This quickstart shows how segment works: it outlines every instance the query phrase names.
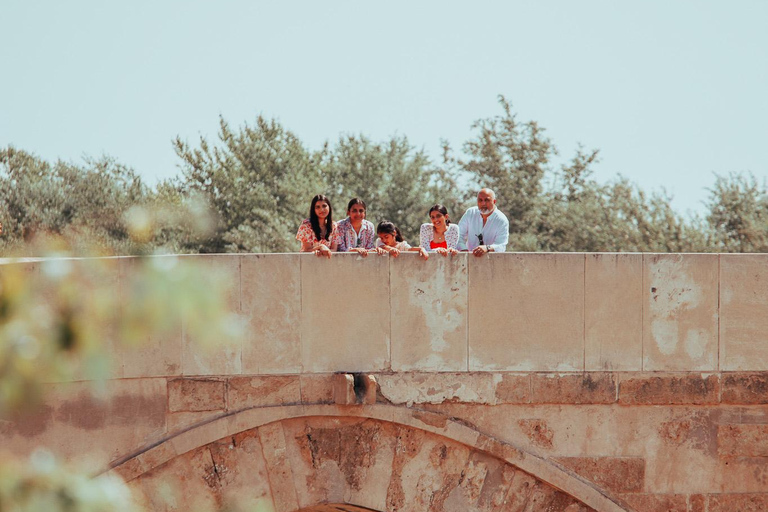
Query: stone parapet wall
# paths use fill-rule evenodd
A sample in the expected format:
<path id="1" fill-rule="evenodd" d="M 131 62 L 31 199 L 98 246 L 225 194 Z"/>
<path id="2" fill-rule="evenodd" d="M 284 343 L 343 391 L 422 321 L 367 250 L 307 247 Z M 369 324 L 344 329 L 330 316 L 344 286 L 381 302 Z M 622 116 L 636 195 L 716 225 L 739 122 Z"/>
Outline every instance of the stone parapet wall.
<path id="1" fill-rule="evenodd" d="M 433 255 L 427 262 L 407 253 L 398 258 L 336 255 L 329 261 L 306 254 L 182 256 L 178 262 L 229 275 L 227 311 L 246 328 L 234 344 L 205 348 L 193 343 L 183 325 L 136 348 L 109 342 L 114 358 L 111 377 L 95 395 L 86 381 L 50 383 L 43 408 L 0 424 L 3 448 L 25 454 L 42 444 L 67 459 L 88 459 L 100 471 L 113 468 L 153 500 L 153 485 L 173 474 L 206 500 L 217 501 L 244 488 L 261 489 L 277 509 L 295 512 L 297 505 L 277 506 L 282 492 L 277 484 L 262 488 L 243 479 L 255 459 L 246 451 L 260 445 L 266 461 L 294 449 L 296 455 L 277 462 L 296 472 L 294 492 L 301 507 L 313 510 L 318 503 L 344 503 L 361 494 L 351 483 L 368 462 L 379 465 L 376 474 L 396 473 L 398 465 L 353 459 L 343 446 L 375 431 L 380 446 L 396 447 L 402 434 L 428 437 L 427 448 L 413 448 L 413 471 L 403 481 L 366 477 L 383 510 L 409 510 L 388 505 L 393 485 L 428 502 L 453 496 L 467 510 L 518 510 L 480 505 L 486 495 L 524 500 L 519 510 L 618 510 L 702 512 L 768 509 L 768 255 L 508 254 L 477 258 L 465 254 L 446 259 Z M 334 399 L 338 372 L 363 373 L 377 382 L 375 403 L 344 405 Z M 119 294 L 137 261 L 133 258 L 113 258 L 98 284 Z M 336 444 L 305 445 L 305 436 L 321 432 Z M 444 453 L 467 453 L 455 467 Z M 39 263 L 24 263 L 27 272 L 40 272 Z M 217 457 L 232 465 L 222 474 Z M 421 474 L 432 475 L 429 485 L 420 483 Z M 272 446 L 278 433 L 286 444 Z M 512 491 L 519 480 L 527 488 Z"/>
<path id="2" fill-rule="evenodd" d="M 114 378 L 178 376 L 284 374 L 337 372 L 735 372 L 768 370 L 768 255 L 650 254 L 531 254 L 507 253 L 478 258 L 465 254 L 444 258 L 434 254 L 427 262 L 410 253 L 398 258 L 337 254 L 330 260 L 300 254 L 179 256 L 180 264 L 198 264 L 203 271 L 217 271 L 230 279 L 226 302 L 231 315 L 245 327 L 237 343 L 206 351 L 195 344 L 182 325 L 136 349 L 114 346 Z M 119 294 L 135 264 L 135 258 L 114 258 L 100 284 Z M 26 263 L 32 273 L 39 263 Z"/>

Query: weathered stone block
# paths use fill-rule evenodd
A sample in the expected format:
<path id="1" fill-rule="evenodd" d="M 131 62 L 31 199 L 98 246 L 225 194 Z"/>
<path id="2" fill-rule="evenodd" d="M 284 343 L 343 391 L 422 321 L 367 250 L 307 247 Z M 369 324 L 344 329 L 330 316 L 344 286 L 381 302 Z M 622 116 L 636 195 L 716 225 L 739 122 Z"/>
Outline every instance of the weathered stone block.
<path id="1" fill-rule="evenodd" d="M 464 253 L 446 258 L 433 253 L 427 262 L 415 256 L 394 258 L 390 263 L 390 301 L 392 309 L 392 370 L 397 371 L 419 370 L 424 371 L 450 371 L 467 370 L 467 296 L 468 280 L 467 261 L 468 255 Z"/>
<path id="2" fill-rule="evenodd" d="M 212 420 L 226 413 L 223 409 L 189 412 L 184 411 L 180 412 L 170 412 L 166 417 L 167 431 L 170 433 L 177 433 Z"/>
<path id="3" fill-rule="evenodd" d="M 217 482 L 215 469 L 208 449 L 204 447 L 181 455 L 170 460 L 162 472 L 152 472 L 144 474 L 131 482 L 130 487 L 138 495 L 144 510 L 194 510 L 198 508 L 206 510 L 215 510 L 221 501 L 221 489 Z M 169 474 L 172 485 L 169 485 Z"/>
<path id="4" fill-rule="evenodd" d="M 284 428 L 287 445 L 287 454 L 291 459 L 297 489 L 304 491 L 299 498 L 299 506 L 314 505 L 318 503 L 350 503 L 375 510 L 385 510 L 386 496 L 391 473 L 396 439 L 393 433 L 395 426 L 372 420 L 345 418 L 320 418 L 316 417 L 284 422 Z"/>
<path id="5" fill-rule="evenodd" d="M 537 482 L 532 476 L 522 471 L 516 471 L 513 476 L 509 491 L 505 500 L 505 506 L 502 510 L 524 511 Z M 531 507 L 530 510 L 536 510 Z"/>
<path id="6" fill-rule="evenodd" d="M 232 375 L 241 373 L 242 340 L 228 340 L 224 338 L 211 343 L 203 343 L 198 339 L 188 326 L 190 320 L 185 318 L 183 333 L 183 350 L 182 369 L 183 375 Z M 214 255 L 179 256 L 179 264 L 196 266 L 198 271 L 216 277 L 221 283 L 225 291 L 224 298 L 224 313 L 229 315 L 233 322 L 241 323 L 240 310 L 240 254 Z"/>
<path id="7" fill-rule="evenodd" d="M 722 395 L 721 400 L 723 403 L 736 404 L 764 404 L 768 403 L 768 372 L 757 372 L 753 373 L 722 373 Z"/>
<path id="8" fill-rule="evenodd" d="M 585 362 L 587 371 L 614 370 L 640 371 L 642 366 L 642 254 L 590 254 L 586 256 L 585 279 Z"/>
<path id="9" fill-rule="evenodd" d="M 129 482 L 140 475 L 145 471 L 139 459 L 137 458 L 132 458 L 114 469 L 113 472 L 126 482 Z"/>
<path id="10" fill-rule="evenodd" d="M 88 467 L 107 467 L 110 462 L 134 451 L 149 440 L 157 439 L 165 434 L 168 402 L 166 378 L 148 378 L 144 379 L 124 379 L 105 381 L 98 393 L 94 391 L 92 383 L 86 381 L 46 385 L 43 403 L 29 414 L 0 421 L 0 435 L 3 450 L 22 455 L 31 453 L 40 446 L 44 446 L 59 457 L 75 463 L 87 461 Z"/>
<path id="11" fill-rule="evenodd" d="M 228 380 L 228 410 L 235 410 L 247 407 L 298 404 L 301 400 L 299 375 L 284 376 L 233 377 Z"/>
<path id="12" fill-rule="evenodd" d="M 632 508 L 635 512 L 686 512 L 688 509 L 687 496 L 682 494 L 625 494 L 621 496 Z"/>
<path id="13" fill-rule="evenodd" d="M 221 489 L 222 504 L 226 510 L 274 510 L 272 500 L 265 460 L 262 454 L 262 448 L 255 429 L 211 443 L 208 447 L 214 465 L 217 482 Z"/>
<path id="14" fill-rule="evenodd" d="M 226 409 L 226 383 L 222 380 L 200 379 L 173 379 L 168 382 L 168 399 L 170 412 L 188 412 L 222 410 Z"/>
<path id="15" fill-rule="evenodd" d="M 721 370 L 728 371 L 761 370 L 768 368 L 768 285 L 768 261 L 764 255 L 720 255 L 720 328 Z"/>
<path id="16" fill-rule="evenodd" d="M 717 469 L 719 478 L 719 490 L 730 493 L 768 493 L 768 457 L 738 456 L 721 456 L 718 461 Z M 743 450 L 749 450 L 749 447 L 742 447 Z"/>
<path id="17" fill-rule="evenodd" d="M 688 512 L 707 512 L 707 496 L 700 494 L 695 494 L 689 496 Z"/>
<path id="18" fill-rule="evenodd" d="M 709 494 L 709 505 L 708 512 L 763 512 L 768 510 L 768 493 L 749 493 L 745 494 Z"/>
<path id="19" fill-rule="evenodd" d="M 339 373 L 334 375 L 334 386 L 333 391 L 334 403 L 341 405 L 351 405 L 355 404 L 356 400 L 354 388 L 354 376 L 346 373 Z"/>
<path id="20" fill-rule="evenodd" d="M 58 314 L 64 302 L 69 303 L 88 319 L 86 325 L 80 327 L 81 333 L 91 337 L 89 343 L 95 343 L 103 350 L 103 354 L 109 358 L 105 360 L 106 367 L 99 365 L 97 371 L 85 362 L 85 358 L 72 358 L 67 361 L 68 371 L 63 375 L 41 375 L 40 379 L 46 382 L 57 380 L 72 381 L 92 380 L 96 378 L 119 378 L 123 376 L 120 345 L 116 325 L 120 312 L 118 303 L 116 308 L 105 308 L 104 304 L 109 304 L 120 295 L 118 258 L 55 258 L 33 263 L 18 263 L 0 265 L 0 270 L 10 278 L 15 274 L 15 278 L 24 280 L 33 294 L 30 298 L 31 305 L 46 307 L 54 316 Z M 78 292 L 77 296 L 65 298 L 73 292 L 62 287 L 60 276 L 67 283 L 75 286 Z"/>
<path id="21" fill-rule="evenodd" d="M 145 339 L 135 344 L 121 343 L 118 349 L 123 370 L 123 376 L 127 378 L 163 376 L 177 376 L 182 374 L 182 319 L 163 319 L 158 329 L 151 331 Z M 159 259 L 173 257 L 167 256 L 152 258 L 124 257 L 118 259 L 120 287 L 119 293 L 124 301 L 132 295 L 131 288 L 140 284 L 137 280 L 143 266 L 156 264 Z M 122 314 L 126 314 L 125 309 L 128 305 L 122 304 Z M 168 303 L 167 307 L 172 309 L 176 306 Z"/>
<path id="22" fill-rule="evenodd" d="M 425 403 L 438 404 L 448 401 L 470 403 L 494 403 L 495 376 L 489 373 L 410 373 L 378 374 L 377 379 L 382 396 L 394 404 L 402 404 Z"/>
<path id="23" fill-rule="evenodd" d="M 643 255 L 644 308 L 643 335 L 644 355 L 643 370 L 648 371 L 717 371 L 718 346 L 718 255 L 690 254 L 683 255 L 677 254 L 653 255 Z"/>
<path id="24" fill-rule="evenodd" d="M 718 426 L 718 453 L 722 456 L 735 456 L 768 457 L 768 425 L 764 424 L 731 424 Z"/>
<path id="25" fill-rule="evenodd" d="M 377 393 L 378 387 L 376 378 L 372 375 L 366 374 L 361 377 L 363 389 L 362 403 L 368 405 L 372 405 L 376 403 L 377 397 Z"/>
<path id="26" fill-rule="evenodd" d="M 531 374 L 516 374 L 504 373 L 502 374 L 496 374 L 493 379 L 497 381 L 495 392 L 496 403 L 525 404 L 531 401 Z"/>
<path id="27" fill-rule="evenodd" d="M 301 331 L 303 368 L 305 372 L 362 372 L 382 370 L 390 368 L 390 343 L 389 258 L 375 255 L 355 261 L 356 256 L 352 254 L 336 254 L 329 260 L 311 255 L 301 255 L 302 294 L 302 314 Z"/>
<path id="28" fill-rule="evenodd" d="M 242 350 L 242 373 L 259 374 L 274 374 L 297 373 L 302 371 L 301 346 L 301 274 L 300 261 L 301 255 L 295 254 L 267 255 L 241 255 L 241 279 L 242 313 L 246 327 Z"/>
<path id="29" fill-rule="evenodd" d="M 556 459 L 564 466 L 590 481 L 594 482 L 600 488 L 616 493 L 634 493 L 643 491 L 645 479 L 645 460 L 637 457 L 564 457 Z"/>
<path id="30" fill-rule="evenodd" d="M 719 375 L 689 374 L 655 376 L 647 374 L 635 377 L 630 374 L 622 378 L 619 385 L 619 403 L 626 405 L 651 404 L 659 405 L 672 404 L 714 404 L 719 402 Z"/>
<path id="31" fill-rule="evenodd" d="M 584 366 L 584 254 L 499 254 L 473 260 L 469 268 L 469 334 L 470 370 L 485 371 L 580 371 Z"/>
<path id="32" fill-rule="evenodd" d="M 616 402 L 617 390 L 617 380 L 615 374 L 599 372 L 566 375 L 550 374 L 532 374 L 531 379 L 531 403 L 572 404 L 602 403 L 604 404 Z"/>
<path id="33" fill-rule="evenodd" d="M 306 374 L 300 376 L 301 398 L 302 403 L 333 403 L 334 378 L 334 374 Z"/>
<path id="34" fill-rule="evenodd" d="M 290 512 L 300 509 L 291 464 L 286 452 L 286 441 L 282 424 L 278 422 L 262 426 L 258 431 L 264 459 L 275 512 Z"/>
<path id="35" fill-rule="evenodd" d="M 415 511 L 446 510 L 446 503 L 451 491 L 457 487 L 463 478 L 462 473 L 466 466 L 471 452 L 467 447 L 433 435 L 418 436 L 418 443 L 414 443 L 413 451 L 402 450 L 400 446 L 396 447 L 387 501 L 388 506 L 386 510 L 404 510 Z"/>
<path id="36" fill-rule="evenodd" d="M 518 426 L 523 433 L 534 446 L 548 450 L 552 450 L 554 446 L 553 442 L 555 433 L 550 427 L 546 419 L 538 418 L 526 418 L 518 421 Z"/>

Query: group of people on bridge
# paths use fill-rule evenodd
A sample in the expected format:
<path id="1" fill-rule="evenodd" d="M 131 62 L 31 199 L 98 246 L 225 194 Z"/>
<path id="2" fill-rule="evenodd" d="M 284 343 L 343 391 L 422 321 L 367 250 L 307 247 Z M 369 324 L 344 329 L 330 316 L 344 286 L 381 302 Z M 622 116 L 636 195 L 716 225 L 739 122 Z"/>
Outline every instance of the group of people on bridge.
<path id="1" fill-rule="evenodd" d="M 309 217 L 301 223 L 296 238 L 301 244 L 301 252 L 311 252 L 320 257 L 331 257 L 332 252 L 355 252 L 364 257 L 370 252 L 397 257 L 402 251 L 417 252 L 426 260 L 431 252 L 447 256 L 456 254 L 460 251 L 469 251 L 479 257 L 489 252 L 505 252 L 510 230 L 508 219 L 496 206 L 496 197 L 493 190 L 484 187 L 477 193 L 477 206 L 468 208 L 457 225 L 451 222 L 447 208 L 440 204 L 435 204 L 428 211 L 430 222 L 420 225 L 419 246 L 413 247 L 404 240 L 397 226 L 391 221 L 381 221 L 376 228 L 366 217 L 366 204 L 361 198 L 354 198 L 349 201 L 346 218 L 338 222 L 333 221 L 333 209 L 329 198 L 323 195 L 316 195 L 311 201 Z"/>

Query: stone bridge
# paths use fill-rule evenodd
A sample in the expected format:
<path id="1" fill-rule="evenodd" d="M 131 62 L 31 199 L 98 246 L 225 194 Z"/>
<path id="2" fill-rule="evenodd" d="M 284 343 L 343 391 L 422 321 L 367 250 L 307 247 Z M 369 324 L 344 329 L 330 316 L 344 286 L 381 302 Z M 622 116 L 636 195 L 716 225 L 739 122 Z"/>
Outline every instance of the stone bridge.
<path id="1" fill-rule="evenodd" d="M 87 381 L 50 383 L 45 406 L 34 415 L 0 424 L 3 447 L 22 454 L 42 445 L 70 460 L 85 459 L 126 479 L 150 510 L 190 510 L 205 504 L 268 511 L 670 511 L 703 512 L 768 510 L 768 255 L 547 254 L 506 254 L 477 258 L 464 254 L 450 258 L 334 256 L 330 261 L 300 254 L 195 256 L 183 258 L 230 274 L 228 309 L 248 325 L 238 343 L 204 350 L 191 342 L 182 322 L 171 335 L 152 337 L 139 349 L 114 348 L 115 369 L 102 394 L 93 396 Z M 104 285 L 118 292 L 135 259 L 114 258 Z"/>

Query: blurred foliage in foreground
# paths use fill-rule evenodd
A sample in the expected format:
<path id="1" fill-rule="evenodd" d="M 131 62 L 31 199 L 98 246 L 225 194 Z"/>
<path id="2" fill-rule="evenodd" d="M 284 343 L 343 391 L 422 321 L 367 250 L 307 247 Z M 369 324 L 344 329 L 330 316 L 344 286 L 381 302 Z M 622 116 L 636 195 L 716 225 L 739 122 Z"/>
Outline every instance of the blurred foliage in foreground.
<path id="1" fill-rule="evenodd" d="M 52 455 L 47 452 L 40 450 L 31 455 L 27 462 L 6 457 L 0 465 L 0 512 L 138 512 L 128 488 L 119 478 L 108 475 L 92 478 L 57 462 Z"/>
<path id="2" fill-rule="evenodd" d="M 76 252 L 87 250 L 101 254 L 135 254 L 140 248 L 179 253 L 296 251 L 299 246 L 294 237 L 300 221 L 307 216 L 310 198 L 319 192 L 331 197 L 336 220 L 344 217 L 347 200 L 357 195 L 368 203 L 368 219 L 375 223 L 386 218 L 398 224 L 408 240 L 416 241 L 419 224 L 428 221 L 426 212 L 433 203 L 444 203 L 456 222 L 481 185 L 497 190 L 499 207 L 510 217 L 510 251 L 634 251 L 679 252 L 700 251 L 765 252 L 768 248 L 768 192 L 751 175 L 735 174 L 717 177 L 706 204 L 705 216 L 686 217 L 673 210 L 665 193 L 646 192 L 622 177 L 601 184 L 591 176 L 599 152 L 580 148 L 565 164 L 559 163 L 556 146 L 537 123 L 518 121 L 509 102 L 500 96 L 500 114 L 474 122 L 472 137 L 456 151 L 444 143 L 444 155 L 436 162 L 410 144 L 404 135 L 377 143 L 361 135 L 346 135 L 316 151 L 308 149 L 297 136 L 276 121 L 258 117 L 254 124 L 233 128 L 222 118 L 217 140 L 202 138 L 195 143 L 174 140 L 182 176 L 150 187 L 132 170 L 107 157 L 77 165 L 60 161 L 51 164 L 15 147 L 0 148 L 0 220 L 6 229 L 0 240 L 0 254 L 32 255 L 34 248 L 24 244 L 39 232 L 54 233 L 73 239 Z M 138 207 L 157 213 L 147 221 L 141 248 L 128 236 L 127 213 Z M 208 208 L 213 214 L 209 228 L 201 236 L 191 225 Z"/>
<path id="3" fill-rule="evenodd" d="M 73 250 L 65 238 L 38 235 L 28 242 L 33 252 L 46 258 L 0 262 L 0 427 L 34 411 L 42 401 L 47 383 L 74 380 L 87 380 L 93 383 L 93 393 L 98 397 L 103 380 L 114 376 L 124 349 L 141 351 L 141 343 L 170 331 L 183 323 L 188 337 L 201 344 L 200 351 L 214 345 L 240 342 L 240 324 L 236 314 L 227 312 L 225 294 L 232 285 L 212 267 L 188 258 L 170 255 L 130 258 L 72 258 Z M 0 447 L 0 512 L 68 511 L 73 512 L 131 511 L 130 496 L 126 486 L 116 477 L 89 478 L 93 468 L 63 466 L 43 450 L 36 451 L 27 459 L 6 454 Z M 166 212 L 131 205 L 122 215 L 121 224 L 125 230 L 124 244 L 142 255 L 154 251 L 148 236 Z M 208 223 L 203 216 L 191 211 L 185 217 L 191 235 L 204 237 Z M 102 251 L 102 246 L 91 251 L 82 240 L 77 242 L 77 250 L 85 253 Z"/>

